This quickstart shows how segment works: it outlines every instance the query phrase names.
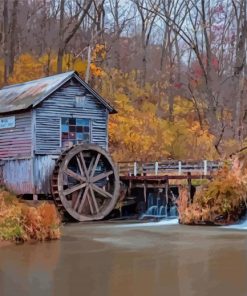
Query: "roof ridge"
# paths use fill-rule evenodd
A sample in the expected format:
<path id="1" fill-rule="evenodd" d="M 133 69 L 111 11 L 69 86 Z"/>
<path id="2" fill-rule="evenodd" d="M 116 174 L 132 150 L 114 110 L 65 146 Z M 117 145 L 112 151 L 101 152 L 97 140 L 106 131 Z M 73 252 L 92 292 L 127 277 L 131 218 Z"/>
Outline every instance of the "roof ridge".
<path id="1" fill-rule="evenodd" d="M 100 102 L 108 109 L 111 114 L 117 112 L 110 102 L 102 97 L 83 80 L 79 76 L 78 72 L 74 71 L 69 71 L 62 73 L 58 74 L 49 76 L 19 84 L 16 84 L 0 89 L 0 114 L 10 113 L 28 109 L 29 108 L 34 108 L 47 98 L 60 87 L 68 81 L 73 78 L 74 78 L 90 93 Z"/>
<path id="2" fill-rule="evenodd" d="M 71 73 L 71 74 L 75 74 L 78 72 L 74 70 L 72 70 L 70 71 L 65 72 L 52 75 L 43 77 L 41 78 L 36 79 L 23 82 L 9 85 L 7 85 L 1 88 L 2 89 L 8 89 L 14 87 L 22 86 L 26 84 L 29 84 L 41 81 L 41 80 L 45 80 L 47 77 L 48 79 L 52 77 L 57 76 L 63 75 Z"/>

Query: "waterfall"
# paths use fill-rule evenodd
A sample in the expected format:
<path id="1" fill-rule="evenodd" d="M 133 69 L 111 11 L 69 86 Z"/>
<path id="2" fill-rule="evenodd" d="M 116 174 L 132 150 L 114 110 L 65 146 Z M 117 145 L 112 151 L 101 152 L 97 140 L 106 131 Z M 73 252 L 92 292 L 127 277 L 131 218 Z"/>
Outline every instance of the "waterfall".
<path id="1" fill-rule="evenodd" d="M 164 196 L 164 193 L 163 195 L 159 193 L 158 194 L 150 193 L 149 194 L 147 200 L 147 208 L 146 212 L 142 215 L 140 219 L 147 219 L 151 218 L 158 219 L 173 219 L 177 217 L 178 215 L 177 208 L 175 203 L 176 199 L 171 190 L 169 193 L 169 197 L 168 201 Z"/>

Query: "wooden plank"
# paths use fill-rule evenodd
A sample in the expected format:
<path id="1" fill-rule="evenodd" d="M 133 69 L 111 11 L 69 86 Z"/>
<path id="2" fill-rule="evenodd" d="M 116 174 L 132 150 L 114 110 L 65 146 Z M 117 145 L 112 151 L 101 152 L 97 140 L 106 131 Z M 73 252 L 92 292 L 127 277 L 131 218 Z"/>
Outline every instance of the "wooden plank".
<path id="1" fill-rule="evenodd" d="M 155 176 L 120 176 L 120 180 L 125 181 L 145 181 L 143 180 L 152 181 L 165 181 L 166 179 L 173 180 L 187 180 L 189 176 L 185 175 L 163 175 L 157 176 L 153 175 Z M 210 175 L 191 175 L 191 179 L 210 179 L 213 177 Z"/>
<path id="2" fill-rule="evenodd" d="M 147 201 L 147 188 L 146 184 L 147 185 L 145 180 L 143 185 L 144 191 L 144 198 L 145 204 Z"/>

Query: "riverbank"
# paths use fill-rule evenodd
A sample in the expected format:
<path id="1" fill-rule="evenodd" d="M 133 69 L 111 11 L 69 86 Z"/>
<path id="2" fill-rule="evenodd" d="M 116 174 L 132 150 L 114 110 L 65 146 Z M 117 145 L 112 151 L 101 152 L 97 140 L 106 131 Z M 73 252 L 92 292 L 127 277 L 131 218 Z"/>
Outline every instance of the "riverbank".
<path id="1" fill-rule="evenodd" d="M 9 241 L 19 243 L 27 241 L 39 241 L 59 239 L 61 235 L 60 232 L 60 226 L 61 222 L 54 204 L 44 202 L 34 205 L 20 200 L 14 195 L 0 187 L 0 241 Z M 1 245 L 5 245 L 5 243 L 1 243 Z"/>

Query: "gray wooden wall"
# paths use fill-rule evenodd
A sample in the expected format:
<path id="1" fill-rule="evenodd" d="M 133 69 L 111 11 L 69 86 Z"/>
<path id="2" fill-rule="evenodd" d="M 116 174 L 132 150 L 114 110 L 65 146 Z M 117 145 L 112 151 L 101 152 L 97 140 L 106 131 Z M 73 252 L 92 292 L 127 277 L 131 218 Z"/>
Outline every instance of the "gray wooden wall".
<path id="1" fill-rule="evenodd" d="M 83 86 L 82 86 L 75 80 L 62 87 L 47 99 L 38 107 L 34 109 L 36 121 L 35 124 L 35 144 L 34 146 L 35 154 L 42 155 L 52 155 L 60 154 L 62 150 L 60 140 L 60 121 L 61 117 L 87 118 L 91 120 L 92 124 L 91 137 L 91 143 L 94 143 L 108 150 L 108 110 L 94 97 L 90 94 L 87 93 Z M 84 107 L 76 107 L 75 102 L 75 97 L 79 95 L 85 96 L 85 102 Z"/>
<path id="2" fill-rule="evenodd" d="M 30 194 L 34 193 L 33 170 L 33 162 L 31 158 L 29 159 L 25 159 L 7 160 L 4 162 L 4 166 L 0 166 L 0 168 L 2 179 L 0 183 L 3 183 L 0 185 L 3 185 L 9 190 L 19 195 L 24 194 Z"/>
<path id="3" fill-rule="evenodd" d="M 14 158 L 16 159 L 26 157 L 31 157 L 32 145 L 32 116 L 31 111 L 22 113 L 19 114 L 15 114 L 15 128 L 0 129 L 0 159 Z M 9 117 L 9 115 L 4 116 L 0 115 L 1 118 L 5 117 Z"/>

